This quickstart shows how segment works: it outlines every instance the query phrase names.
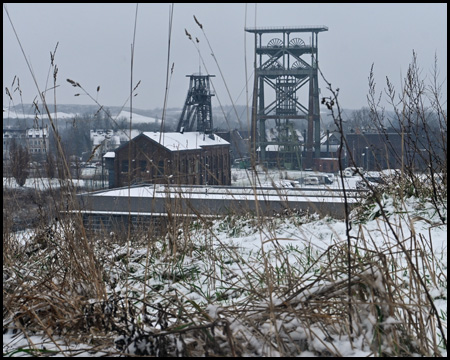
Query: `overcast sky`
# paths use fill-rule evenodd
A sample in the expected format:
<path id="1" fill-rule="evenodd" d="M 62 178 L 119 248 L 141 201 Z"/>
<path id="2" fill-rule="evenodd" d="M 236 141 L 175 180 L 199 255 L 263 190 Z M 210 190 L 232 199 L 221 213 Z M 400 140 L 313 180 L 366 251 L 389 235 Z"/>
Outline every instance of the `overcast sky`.
<path id="1" fill-rule="evenodd" d="M 209 73 L 217 76 L 213 80 L 217 95 L 213 100 L 213 106 L 232 103 L 203 33 L 194 20 L 194 14 L 202 25 L 224 77 L 233 101 L 238 104 L 245 104 L 245 49 L 247 49 L 247 76 L 253 74 L 254 35 L 244 31 L 245 27 L 325 25 L 330 29 L 319 34 L 319 64 L 324 74 L 334 87 L 340 88 L 341 107 L 357 109 L 367 105 L 368 77 L 373 62 L 377 87 L 380 92 L 385 86 L 386 75 L 398 88 L 415 50 L 424 76 L 430 76 L 436 53 L 442 82 L 447 79 L 447 4 L 305 4 L 301 3 L 275 4 L 210 4 L 174 3 L 169 63 L 174 65 L 169 88 L 168 107 L 183 107 L 190 80 L 185 76 L 199 71 L 199 54 L 196 47 L 185 34 L 185 29 L 199 40 L 198 46 Z M 58 68 L 56 102 L 60 104 L 94 104 L 87 96 L 73 96 L 80 91 L 66 82 L 67 77 L 79 83 L 101 104 L 107 106 L 122 106 L 130 95 L 131 51 L 135 21 L 136 4 L 73 4 L 27 4 L 13 3 L 6 6 L 25 53 L 33 69 L 41 92 L 53 85 L 53 75 L 49 76 L 50 54 L 59 42 L 54 61 Z M 157 4 L 139 4 L 136 27 L 133 79 L 133 86 L 140 82 L 132 107 L 140 109 L 163 108 L 164 102 L 168 48 L 170 3 Z M 4 8 L 3 13 L 3 88 L 8 87 L 11 93 L 14 76 L 19 77 L 23 103 L 31 103 L 36 96 L 37 90 Z M 323 95 L 329 95 L 321 78 L 319 84 Z M 21 102 L 17 90 L 13 95 L 15 105 Z M 10 102 L 4 91 L 3 104 L 8 107 Z M 47 101 L 53 103 L 53 91 L 47 94 Z M 201 73 L 207 72 L 202 64 Z M 97 96 L 97 85 L 101 89 Z"/>

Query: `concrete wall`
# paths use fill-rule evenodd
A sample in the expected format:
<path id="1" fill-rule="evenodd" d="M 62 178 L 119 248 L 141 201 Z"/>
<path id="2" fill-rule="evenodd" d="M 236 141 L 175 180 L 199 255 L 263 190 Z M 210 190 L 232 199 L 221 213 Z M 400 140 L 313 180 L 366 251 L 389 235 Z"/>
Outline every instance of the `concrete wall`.
<path id="1" fill-rule="evenodd" d="M 199 215 L 214 215 L 221 216 L 231 214 L 244 214 L 249 213 L 271 216 L 290 210 L 306 211 L 323 215 L 328 215 L 338 219 L 343 218 L 345 213 L 344 203 L 339 198 L 310 201 L 288 196 L 284 197 L 271 198 L 265 197 L 265 200 L 257 201 L 251 195 L 246 200 L 231 196 L 221 199 L 216 196 L 189 199 L 186 194 L 184 199 L 172 194 L 167 198 L 160 194 L 154 197 L 135 197 L 103 196 L 101 191 L 97 193 L 77 195 L 80 203 L 81 210 L 90 212 L 90 216 L 106 224 L 110 222 L 106 217 L 126 216 L 130 212 L 132 216 L 151 217 L 191 216 L 195 218 Z M 350 209 L 354 206 L 349 204 Z"/>

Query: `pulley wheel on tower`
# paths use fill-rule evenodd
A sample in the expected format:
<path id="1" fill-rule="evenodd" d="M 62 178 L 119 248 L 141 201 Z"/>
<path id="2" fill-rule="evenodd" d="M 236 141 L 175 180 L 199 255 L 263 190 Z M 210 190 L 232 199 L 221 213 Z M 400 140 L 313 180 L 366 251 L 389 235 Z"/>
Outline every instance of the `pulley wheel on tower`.
<path id="1" fill-rule="evenodd" d="M 306 67 L 307 66 L 303 63 L 299 61 L 296 61 L 292 64 L 291 69 L 305 69 Z"/>
<path id="2" fill-rule="evenodd" d="M 277 48 L 281 48 L 283 45 L 283 41 L 281 39 L 277 38 L 274 38 L 270 40 L 267 45 L 269 47 Z"/>
<path id="3" fill-rule="evenodd" d="M 268 70 L 282 70 L 284 69 L 282 64 L 278 61 L 276 61 L 270 65 L 267 69 Z M 272 79 L 277 78 L 278 75 L 267 75 L 268 77 Z"/>
<path id="4" fill-rule="evenodd" d="M 278 69 L 283 69 L 283 68 L 282 64 L 278 61 L 276 61 L 268 68 L 271 69 L 275 70 Z"/>
<path id="5" fill-rule="evenodd" d="M 305 42 L 300 38 L 294 38 L 289 41 L 289 47 L 303 47 L 305 46 Z"/>
<path id="6" fill-rule="evenodd" d="M 296 70 L 306 69 L 307 67 L 303 62 L 299 61 L 295 61 L 291 66 L 291 69 Z M 293 75 L 297 78 L 301 78 L 305 77 L 305 75 Z"/>

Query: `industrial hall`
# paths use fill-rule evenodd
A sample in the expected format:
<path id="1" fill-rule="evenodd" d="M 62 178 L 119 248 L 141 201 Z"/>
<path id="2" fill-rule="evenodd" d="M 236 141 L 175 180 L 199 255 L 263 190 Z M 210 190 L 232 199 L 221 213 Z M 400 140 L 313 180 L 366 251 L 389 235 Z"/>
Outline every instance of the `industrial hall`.
<path id="1" fill-rule="evenodd" d="M 202 132 L 195 131 L 193 132 L 144 132 L 118 148 L 106 159 L 110 174 L 110 187 L 118 187 L 143 183 L 172 184 L 199 185 L 231 185 L 230 143 L 219 136 Z"/>

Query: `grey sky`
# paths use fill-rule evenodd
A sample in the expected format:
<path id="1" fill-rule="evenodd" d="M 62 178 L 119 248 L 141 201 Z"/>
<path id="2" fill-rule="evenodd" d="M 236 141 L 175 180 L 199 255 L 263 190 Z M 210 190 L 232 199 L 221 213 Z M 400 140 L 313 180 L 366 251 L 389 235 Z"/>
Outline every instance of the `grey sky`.
<path id="1" fill-rule="evenodd" d="M 223 105 L 231 102 L 203 33 L 192 18 L 194 14 L 202 24 L 223 74 L 233 100 L 238 104 L 245 104 L 245 72 L 244 39 L 246 39 L 248 77 L 253 73 L 254 34 L 244 33 L 244 27 L 324 25 L 330 29 L 319 34 L 319 65 L 332 86 L 340 88 L 341 107 L 356 109 L 367 105 L 366 98 L 370 66 L 374 63 L 377 87 L 380 92 L 385 86 L 387 75 L 399 89 L 401 74 L 405 75 L 414 48 L 424 75 L 430 75 L 436 53 L 442 81 L 447 79 L 447 4 L 304 4 L 300 3 L 247 5 L 247 17 L 245 4 L 210 4 L 174 3 L 170 64 L 175 66 L 170 83 L 168 107 L 183 107 L 189 83 L 186 75 L 199 71 L 199 58 L 197 49 L 185 34 L 185 29 L 200 41 L 198 45 L 209 73 L 217 76 L 213 80 L 217 95 L 213 100 L 213 107 L 218 105 L 217 96 Z M 136 4 L 38 4 L 15 4 L 6 5 L 27 57 L 33 68 L 41 91 L 52 86 L 52 73 L 46 85 L 50 64 L 50 53 L 59 41 L 55 59 L 58 68 L 56 102 L 62 104 L 94 104 L 87 96 L 74 97 L 78 90 L 66 82 L 67 77 L 78 82 L 95 98 L 97 86 L 101 87 L 98 97 L 99 103 L 108 106 L 119 106 L 125 103 L 130 93 L 130 64 Z M 134 61 L 133 84 L 142 81 L 133 100 L 133 107 L 143 109 L 162 108 L 164 103 L 170 3 L 157 4 L 139 4 L 138 9 Z M 37 91 L 4 9 L 3 14 L 3 88 L 10 87 L 15 75 L 19 77 L 24 103 L 32 103 Z M 321 78 L 319 84 L 323 95 L 329 95 Z M 4 91 L 3 103 L 6 107 L 10 102 Z M 14 92 L 14 104 L 20 103 L 20 97 Z M 47 101 L 53 103 L 53 93 L 48 93 Z"/>

